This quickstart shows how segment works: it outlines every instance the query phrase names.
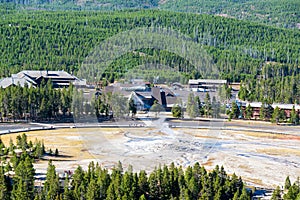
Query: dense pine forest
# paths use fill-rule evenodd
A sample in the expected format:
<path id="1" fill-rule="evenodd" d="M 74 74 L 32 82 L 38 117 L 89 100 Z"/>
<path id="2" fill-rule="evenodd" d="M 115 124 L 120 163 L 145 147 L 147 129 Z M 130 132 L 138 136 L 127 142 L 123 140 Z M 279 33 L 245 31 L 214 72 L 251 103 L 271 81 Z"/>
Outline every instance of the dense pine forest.
<path id="1" fill-rule="evenodd" d="M 289 103 L 300 102 L 299 66 L 300 32 L 296 30 L 283 29 L 221 17 L 153 10 L 127 11 L 104 12 L 86 11 L 58 11 L 54 12 L 44 11 L 21 11 L 2 7 L 0 11 L 2 18 L 0 25 L 0 77 L 4 77 L 24 69 L 33 69 L 64 70 L 76 74 L 83 61 L 95 47 L 106 39 L 124 31 L 140 27 L 162 27 L 172 29 L 188 36 L 190 40 L 200 45 L 208 54 L 220 72 L 220 77 L 232 82 L 243 81 L 243 92 L 239 98 L 254 101 L 262 101 L 266 99 L 273 102 Z M 153 62 L 169 66 L 185 73 L 186 78 L 198 78 L 203 77 L 192 67 L 185 67 L 191 65 L 176 54 L 159 49 L 138 49 L 133 52 L 129 52 L 117 59 L 107 67 L 102 77 L 97 77 L 97 79 L 105 78 L 111 82 L 124 76 L 125 71 L 146 63 Z"/>
<path id="2" fill-rule="evenodd" d="M 168 0 L 161 4 L 160 7 L 166 9 L 175 11 L 190 12 L 203 14 L 204 13 L 209 14 L 222 15 L 222 16 L 245 20 L 272 25 L 284 28 L 297 28 L 297 23 L 299 23 L 299 14 L 298 10 L 300 6 L 300 2 L 296 0 L 288 0 L 284 1 L 276 0 L 208 0 L 187 0 L 189 1 L 181 0 Z"/>
<path id="3" fill-rule="evenodd" d="M 221 16 L 243 20 L 247 20 L 264 24 L 285 28 L 290 28 L 295 29 L 299 28 L 299 12 L 300 2 L 296 0 L 287 0 L 283 1 L 279 0 L 211 0 L 165 0 L 161 1 L 157 0 L 100 0 L 92 1 L 66 0 L 62 1 L 52 0 L 0 0 L 0 2 L 10 3 L 21 9 L 37 9 L 60 10 L 110 10 L 133 9 L 157 9 L 181 12 L 189 12 L 201 14 L 221 15 Z"/>
<path id="4" fill-rule="evenodd" d="M 53 89 L 52 85 L 49 81 L 48 83 L 44 83 L 39 87 L 35 88 L 31 87 L 9 87 L 5 89 L 0 88 L 0 122 L 7 121 L 23 120 L 28 121 L 58 121 L 64 119 L 72 118 L 71 111 L 72 105 L 73 87 L 66 89 L 59 90 Z"/>

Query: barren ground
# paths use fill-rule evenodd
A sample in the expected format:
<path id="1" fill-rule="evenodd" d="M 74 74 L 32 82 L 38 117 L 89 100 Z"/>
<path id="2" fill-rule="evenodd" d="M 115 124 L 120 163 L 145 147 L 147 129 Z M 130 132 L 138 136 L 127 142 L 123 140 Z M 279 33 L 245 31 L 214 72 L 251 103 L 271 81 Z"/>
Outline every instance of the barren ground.
<path id="1" fill-rule="evenodd" d="M 173 162 L 177 165 L 189 166 L 197 162 L 203 165 L 208 169 L 213 169 L 215 165 L 223 165 L 226 171 L 230 174 L 235 173 L 249 183 L 269 187 L 273 187 L 284 184 L 285 177 L 289 174 L 293 182 L 300 174 L 300 135 L 286 135 L 239 131 L 227 131 L 204 129 L 195 129 L 179 128 L 171 129 L 163 125 L 160 129 L 148 128 L 118 128 L 60 129 L 48 131 L 43 131 L 27 132 L 28 139 L 33 141 L 37 138 L 44 141 L 46 148 L 50 148 L 54 151 L 57 147 L 61 156 L 53 159 L 58 171 L 61 172 L 65 170 L 75 170 L 78 165 L 82 165 L 86 169 L 89 162 L 94 161 L 107 168 L 111 168 L 120 160 L 126 169 L 129 164 L 133 165 L 134 170 L 138 170 L 142 169 L 150 171 L 160 164 L 169 164 Z M 47 159 L 34 164 L 38 173 L 44 172 L 47 167 Z M 7 135 L 2 135 L 1 139 L 8 145 L 10 138 L 14 139 L 18 134 L 11 134 Z"/>

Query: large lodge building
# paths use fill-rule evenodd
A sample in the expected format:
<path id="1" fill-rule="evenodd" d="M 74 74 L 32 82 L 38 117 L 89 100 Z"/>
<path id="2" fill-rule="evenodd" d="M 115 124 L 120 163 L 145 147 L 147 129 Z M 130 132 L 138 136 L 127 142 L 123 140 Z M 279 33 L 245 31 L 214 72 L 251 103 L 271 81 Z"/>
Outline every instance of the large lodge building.
<path id="1" fill-rule="evenodd" d="M 51 81 L 54 88 L 60 88 L 69 87 L 71 83 L 72 84 L 78 87 L 82 87 L 86 85 L 86 80 L 77 78 L 77 77 L 68 73 L 64 71 L 52 71 L 44 70 L 46 71 L 34 70 L 25 70 L 16 74 L 12 74 L 11 77 L 0 79 L 0 88 L 6 88 L 15 85 L 15 86 L 19 85 L 19 86 L 23 87 L 26 85 L 30 87 L 35 87 L 39 86 L 42 82 L 43 80 L 46 81 L 50 80 Z"/>

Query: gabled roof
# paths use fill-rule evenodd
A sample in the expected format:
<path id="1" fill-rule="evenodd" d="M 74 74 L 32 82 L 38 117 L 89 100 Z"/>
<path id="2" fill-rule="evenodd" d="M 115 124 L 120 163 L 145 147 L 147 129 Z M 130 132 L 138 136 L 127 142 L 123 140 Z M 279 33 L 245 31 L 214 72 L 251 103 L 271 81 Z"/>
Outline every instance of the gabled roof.
<path id="1" fill-rule="evenodd" d="M 47 78 L 50 79 L 58 79 L 56 78 L 65 79 L 70 79 L 72 80 L 77 79 L 76 77 L 72 75 L 67 72 L 63 71 L 52 71 L 44 70 L 46 71 L 34 70 L 24 70 L 18 73 L 17 72 L 17 76 L 21 76 L 20 77 L 24 76 L 24 75 L 32 78 L 37 79 L 41 77 Z"/>
<path id="2" fill-rule="evenodd" d="M 137 98 L 134 98 L 138 101 L 139 101 L 140 104 L 144 105 L 143 99 L 142 101 L 140 94 L 139 96 L 136 92 L 132 92 L 130 96 L 131 99 L 133 96 Z"/>
<path id="3" fill-rule="evenodd" d="M 43 78 L 47 79 L 51 79 L 52 83 L 56 86 L 61 87 L 69 86 L 70 82 L 73 82 L 75 86 L 76 85 L 81 86 L 86 85 L 86 81 L 78 78 L 64 71 L 48 71 L 28 70 L 24 70 L 16 74 L 12 74 L 12 76 L 10 77 L 4 78 L 0 80 L 0 87 L 4 88 L 8 87 L 12 85 L 19 85 L 22 87 L 24 87 L 26 83 L 30 88 L 31 86 L 35 87 L 40 83 Z"/>
<path id="4" fill-rule="evenodd" d="M 135 94 L 141 98 L 146 99 L 152 99 L 152 93 L 150 92 L 134 92 Z"/>
<path id="5" fill-rule="evenodd" d="M 174 97 L 176 95 L 168 88 L 162 88 L 162 89 L 165 93 L 166 96 Z"/>
<path id="6" fill-rule="evenodd" d="M 152 95 L 155 100 L 157 100 L 158 104 L 163 105 L 161 94 L 161 88 L 157 87 L 152 87 L 154 88 L 151 88 Z"/>
<path id="7" fill-rule="evenodd" d="M 16 85 L 14 86 L 21 85 L 19 86 L 24 87 L 26 83 L 29 87 L 30 87 L 35 85 L 36 83 L 35 82 L 24 77 L 23 78 L 9 77 L 8 78 L 4 78 L 0 80 L 0 87 L 5 88 L 6 88 L 12 85 Z"/>

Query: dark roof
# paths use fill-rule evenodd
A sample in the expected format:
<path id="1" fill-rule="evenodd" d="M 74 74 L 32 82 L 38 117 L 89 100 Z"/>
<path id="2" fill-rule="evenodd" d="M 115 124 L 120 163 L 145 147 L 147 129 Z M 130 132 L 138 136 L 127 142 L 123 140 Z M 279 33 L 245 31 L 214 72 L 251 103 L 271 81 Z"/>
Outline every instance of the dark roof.
<path id="1" fill-rule="evenodd" d="M 63 79 L 72 80 L 77 79 L 76 77 L 72 75 L 67 72 L 63 71 L 52 71 L 44 70 L 46 71 L 34 70 L 23 70 L 16 75 L 21 76 L 28 76 L 32 78 L 37 79 L 40 77 L 42 77 L 50 79 L 58 79 L 56 78 Z"/>
<path id="2" fill-rule="evenodd" d="M 147 99 L 151 99 L 152 97 L 152 93 L 150 92 L 135 92 L 136 94 L 137 95 L 142 98 Z"/>
<path id="3" fill-rule="evenodd" d="M 168 106 L 173 106 L 173 103 L 174 105 L 177 101 L 177 97 L 174 97 L 168 96 L 167 95 L 166 100 Z"/>
<path id="4" fill-rule="evenodd" d="M 82 86 L 86 85 L 86 81 L 78 78 L 64 71 L 52 71 L 44 70 L 46 71 L 36 70 L 24 70 L 16 74 L 12 74 L 11 77 L 8 77 L 0 80 L 0 87 L 1 87 L 5 88 L 10 86 L 11 85 L 19 85 L 24 88 L 25 84 L 35 87 L 38 85 L 42 82 L 42 79 L 51 79 L 53 85 L 58 86 L 69 86 L 71 82 L 76 84 L 73 85 L 82 85 Z"/>
<path id="5" fill-rule="evenodd" d="M 164 91 L 166 96 L 175 96 L 175 94 L 168 88 L 163 88 L 163 92 Z"/>
<path id="6" fill-rule="evenodd" d="M 160 105 L 162 105 L 161 93 L 161 89 L 157 87 L 152 87 L 154 88 L 151 88 L 152 95 L 155 100 L 157 100 Z"/>
<path id="7" fill-rule="evenodd" d="M 153 98 L 159 102 L 157 103 L 163 106 L 167 105 L 166 104 L 166 97 L 165 93 L 161 88 L 157 87 L 152 87 L 154 88 L 151 88 Z"/>

